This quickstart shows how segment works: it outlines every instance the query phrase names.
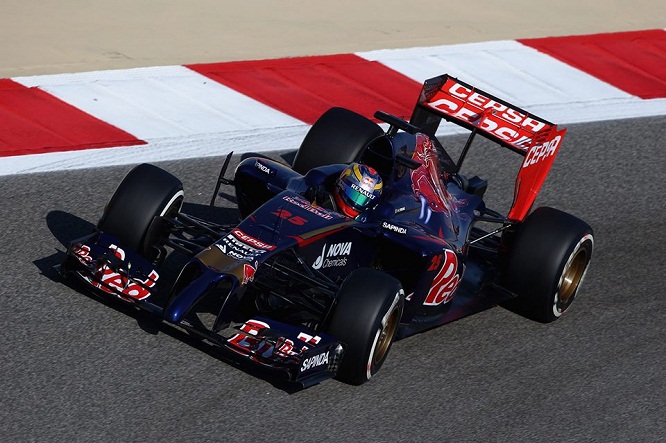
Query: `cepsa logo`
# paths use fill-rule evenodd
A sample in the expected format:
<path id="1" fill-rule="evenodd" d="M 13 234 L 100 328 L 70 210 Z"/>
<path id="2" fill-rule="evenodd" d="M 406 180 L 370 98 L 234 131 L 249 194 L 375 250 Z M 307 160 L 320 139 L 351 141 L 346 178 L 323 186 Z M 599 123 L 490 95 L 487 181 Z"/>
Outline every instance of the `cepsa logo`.
<path id="1" fill-rule="evenodd" d="M 527 148 L 531 140 L 531 136 L 547 127 L 547 123 L 535 119 L 526 114 L 488 97 L 474 90 L 460 84 L 449 77 L 446 82 L 441 88 L 442 89 L 424 104 L 429 107 L 452 116 L 456 118 L 474 123 L 480 119 L 480 128 L 495 135 L 499 138 L 515 145 Z"/>
<path id="2" fill-rule="evenodd" d="M 530 149 L 525 158 L 522 165 L 523 168 L 527 167 L 536 163 L 544 159 L 551 157 L 555 155 L 562 139 L 562 135 L 558 135 L 549 141 L 539 145 L 536 145 Z"/>
<path id="3" fill-rule="evenodd" d="M 266 243 L 249 235 L 237 228 L 234 228 L 231 232 L 237 239 L 255 248 L 264 249 L 262 250 L 270 251 L 275 250 L 276 246 Z"/>

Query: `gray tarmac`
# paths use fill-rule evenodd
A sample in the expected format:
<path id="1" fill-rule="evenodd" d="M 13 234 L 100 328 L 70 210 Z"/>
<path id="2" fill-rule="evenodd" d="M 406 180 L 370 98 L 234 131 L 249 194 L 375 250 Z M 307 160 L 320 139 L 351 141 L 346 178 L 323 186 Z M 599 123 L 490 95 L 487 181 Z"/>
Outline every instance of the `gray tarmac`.
<path id="1" fill-rule="evenodd" d="M 662 144 L 664 117 L 572 126 L 537 204 L 558 207 L 587 220 L 595 230 L 595 254 L 581 293 L 569 312 L 552 325 L 536 324 L 499 307 L 396 343 L 378 376 L 359 388 L 332 380 L 298 392 L 229 364 L 170 328 L 161 328 L 132 312 L 81 293 L 56 280 L 52 267 L 61 261 L 66 242 L 91 231 L 107 199 L 129 168 L 124 167 L 0 177 L 0 215 L 4 228 L 0 243 L 0 403 L 0 442 L 47 441 L 115 442 L 120 441 L 339 441 L 664 442 L 666 395 L 663 380 L 666 358 L 663 285 L 665 244 Z M 189 211 L 205 215 L 222 157 L 160 164 L 183 179 Z M 466 168 L 490 179 L 489 198 L 504 205 L 516 170 L 515 156 L 482 146 L 469 160 Z M 219 208 L 214 216 L 229 220 L 236 216 L 232 208 Z M 444 139 L 450 147 L 459 140 Z"/>

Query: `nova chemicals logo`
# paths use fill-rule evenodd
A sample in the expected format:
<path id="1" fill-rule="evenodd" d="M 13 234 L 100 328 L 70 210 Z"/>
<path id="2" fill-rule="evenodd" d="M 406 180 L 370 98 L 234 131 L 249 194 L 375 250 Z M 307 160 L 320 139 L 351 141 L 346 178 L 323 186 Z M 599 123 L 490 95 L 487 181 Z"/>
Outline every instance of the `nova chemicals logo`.
<path id="1" fill-rule="evenodd" d="M 330 245 L 324 244 L 321 254 L 315 261 L 312 266 L 315 269 L 319 269 L 333 267 L 341 267 L 347 265 L 347 257 L 351 254 L 352 242 L 343 242 Z"/>

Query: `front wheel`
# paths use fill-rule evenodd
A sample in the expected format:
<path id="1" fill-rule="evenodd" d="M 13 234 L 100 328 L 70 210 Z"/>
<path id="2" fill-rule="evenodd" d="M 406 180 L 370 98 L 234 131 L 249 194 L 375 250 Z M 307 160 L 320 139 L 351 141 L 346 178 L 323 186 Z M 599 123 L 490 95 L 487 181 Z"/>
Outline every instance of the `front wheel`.
<path id="1" fill-rule="evenodd" d="M 345 344 L 345 353 L 336 379 L 350 384 L 359 385 L 366 382 L 376 374 L 386 359 L 400 322 L 404 305 L 404 292 L 399 281 L 383 272 L 368 268 L 359 268 L 351 273 L 342 284 L 336 298 L 336 304 L 331 315 L 326 332 Z"/>
<path id="2" fill-rule="evenodd" d="M 517 298 L 505 303 L 506 307 L 534 320 L 546 323 L 557 320 L 572 304 L 591 260 L 594 242 L 592 229 L 587 223 L 567 213 L 548 207 L 535 209 L 520 226 L 510 244 L 504 282 L 507 288 L 517 294 Z"/>
<path id="3" fill-rule="evenodd" d="M 156 247 L 160 242 L 162 235 L 160 223 L 155 223 L 156 218 L 174 214 L 179 211 L 183 201 L 183 186 L 179 179 L 158 167 L 148 164 L 141 164 L 130 171 L 119 185 L 106 207 L 103 215 L 97 225 L 97 230 L 116 236 L 122 246 L 135 250 L 151 261 L 158 255 Z"/>

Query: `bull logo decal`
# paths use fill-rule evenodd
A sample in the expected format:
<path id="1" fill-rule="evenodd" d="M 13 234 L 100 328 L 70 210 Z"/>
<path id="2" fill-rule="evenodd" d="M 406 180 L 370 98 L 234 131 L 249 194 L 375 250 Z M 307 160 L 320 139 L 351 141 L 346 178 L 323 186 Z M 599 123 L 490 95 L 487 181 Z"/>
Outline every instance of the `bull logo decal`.
<path id="1" fill-rule="evenodd" d="M 258 261 L 255 261 L 254 267 L 250 264 L 243 264 L 243 278 L 241 284 L 244 285 L 248 283 L 253 281 L 254 279 L 255 274 L 258 267 Z"/>

